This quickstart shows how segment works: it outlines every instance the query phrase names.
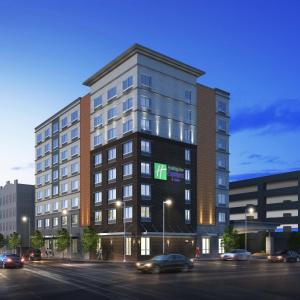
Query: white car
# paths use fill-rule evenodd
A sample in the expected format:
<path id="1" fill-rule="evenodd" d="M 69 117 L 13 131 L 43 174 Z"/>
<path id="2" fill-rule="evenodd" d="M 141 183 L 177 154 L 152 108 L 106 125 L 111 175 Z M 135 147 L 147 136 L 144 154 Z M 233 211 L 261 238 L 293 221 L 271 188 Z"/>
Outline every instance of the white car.
<path id="1" fill-rule="evenodd" d="M 250 258 L 251 254 L 251 253 L 244 249 L 235 249 L 230 252 L 225 253 L 220 256 L 221 260 L 248 260 Z"/>

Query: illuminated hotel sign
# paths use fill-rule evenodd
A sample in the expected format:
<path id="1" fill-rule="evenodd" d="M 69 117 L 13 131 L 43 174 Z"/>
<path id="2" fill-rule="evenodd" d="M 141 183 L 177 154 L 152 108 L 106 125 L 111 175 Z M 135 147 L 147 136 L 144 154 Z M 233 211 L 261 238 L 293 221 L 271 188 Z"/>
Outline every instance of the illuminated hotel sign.
<path id="1" fill-rule="evenodd" d="M 165 181 L 169 179 L 173 182 L 179 182 L 183 180 L 184 180 L 184 169 L 177 167 L 172 166 L 165 164 L 158 163 L 154 163 L 154 179 L 163 180 Z"/>

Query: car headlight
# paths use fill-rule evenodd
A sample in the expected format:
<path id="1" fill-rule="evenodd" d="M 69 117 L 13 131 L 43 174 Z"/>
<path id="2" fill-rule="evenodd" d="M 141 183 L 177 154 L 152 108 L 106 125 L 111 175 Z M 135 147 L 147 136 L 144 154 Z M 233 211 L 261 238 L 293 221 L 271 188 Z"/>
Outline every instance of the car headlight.
<path id="1" fill-rule="evenodd" d="M 277 259 L 282 259 L 284 257 L 280 256 L 277 256 Z"/>
<path id="2" fill-rule="evenodd" d="M 12 262 L 12 259 L 11 258 L 7 258 L 7 262 Z"/>
<path id="3" fill-rule="evenodd" d="M 152 263 L 147 263 L 146 262 L 145 267 L 152 267 Z"/>
<path id="4" fill-rule="evenodd" d="M 267 259 L 271 259 L 273 257 L 269 256 L 268 255 Z"/>
<path id="5" fill-rule="evenodd" d="M 193 264 L 194 260 L 193 257 L 192 259 L 191 257 L 190 262 L 192 262 Z"/>
<path id="6" fill-rule="evenodd" d="M 142 265 L 138 262 L 139 263 L 136 263 L 137 268 L 138 267 Z"/>

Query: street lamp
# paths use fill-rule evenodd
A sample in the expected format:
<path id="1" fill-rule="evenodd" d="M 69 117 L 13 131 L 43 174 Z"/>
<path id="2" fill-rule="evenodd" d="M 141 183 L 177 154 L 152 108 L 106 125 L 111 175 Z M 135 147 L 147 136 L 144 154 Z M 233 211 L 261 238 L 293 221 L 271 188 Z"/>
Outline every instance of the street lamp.
<path id="1" fill-rule="evenodd" d="M 245 250 L 247 250 L 247 229 L 248 231 L 247 227 L 248 223 L 247 225 L 247 214 L 252 215 L 255 211 L 254 207 L 250 206 L 249 206 L 245 208 Z"/>
<path id="2" fill-rule="evenodd" d="M 169 206 L 172 205 L 172 200 L 170 199 L 166 199 L 168 200 L 163 201 L 163 255 L 165 252 L 165 205 Z"/>
<path id="3" fill-rule="evenodd" d="M 71 221 L 72 221 L 70 217 L 70 220 L 68 220 L 67 219 L 67 224 L 68 222 L 69 221 L 69 227 L 70 243 L 70 261 L 72 257 L 72 241 L 71 226 Z M 62 212 L 62 213 L 64 216 L 68 216 L 68 212 L 67 209 L 63 209 Z M 69 219 L 70 215 L 69 216 L 68 218 Z"/>
<path id="4" fill-rule="evenodd" d="M 126 204 L 124 200 L 123 202 L 119 200 L 115 202 L 117 207 L 122 207 L 123 205 L 123 223 L 124 229 L 123 227 L 124 232 L 123 239 L 123 245 L 124 243 L 123 248 L 124 246 L 123 253 L 123 262 L 126 262 L 126 229 L 125 212 Z"/>
<path id="5" fill-rule="evenodd" d="M 22 219 L 23 222 L 26 223 L 28 222 L 28 240 L 29 244 L 28 242 L 28 246 L 30 249 L 30 243 L 31 245 L 30 240 L 31 229 L 30 222 L 30 218 L 26 216 L 23 216 Z"/>

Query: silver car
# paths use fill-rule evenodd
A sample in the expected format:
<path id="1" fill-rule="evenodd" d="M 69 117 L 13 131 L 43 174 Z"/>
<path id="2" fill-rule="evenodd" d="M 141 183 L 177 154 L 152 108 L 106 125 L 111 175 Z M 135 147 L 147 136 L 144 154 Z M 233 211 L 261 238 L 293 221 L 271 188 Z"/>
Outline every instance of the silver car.
<path id="1" fill-rule="evenodd" d="M 220 256 L 221 260 L 248 260 L 250 258 L 251 254 L 251 253 L 244 249 L 235 249 L 230 252 L 225 253 Z"/>

